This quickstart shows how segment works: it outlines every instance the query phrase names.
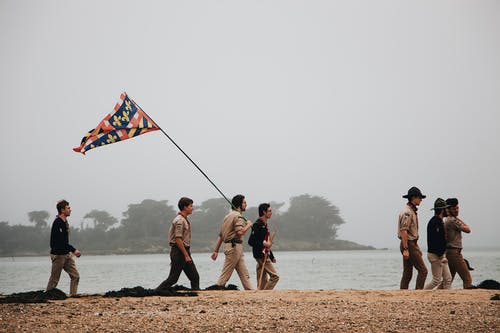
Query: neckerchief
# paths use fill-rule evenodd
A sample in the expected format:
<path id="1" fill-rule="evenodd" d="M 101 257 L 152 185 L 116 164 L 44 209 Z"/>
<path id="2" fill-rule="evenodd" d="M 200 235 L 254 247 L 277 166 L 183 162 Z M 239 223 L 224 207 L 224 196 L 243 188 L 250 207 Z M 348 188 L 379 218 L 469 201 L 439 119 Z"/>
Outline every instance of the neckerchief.
<path id="1" fill-rule="evenodd" d="M 190 227 L 190 222 L 187 217 L 188 216 L 186 216 L 181 212 L 179 212 L 178 215 L 181 215 L 187 222 Z"/>
<path id="2" fill-rule="evenodd" d="M 406 204 L 414 211 L 416 218 L 416 224 L 418 230 L 418 215 L 417 213 L 418 209 L 413 203 L 409 202 Z"/>

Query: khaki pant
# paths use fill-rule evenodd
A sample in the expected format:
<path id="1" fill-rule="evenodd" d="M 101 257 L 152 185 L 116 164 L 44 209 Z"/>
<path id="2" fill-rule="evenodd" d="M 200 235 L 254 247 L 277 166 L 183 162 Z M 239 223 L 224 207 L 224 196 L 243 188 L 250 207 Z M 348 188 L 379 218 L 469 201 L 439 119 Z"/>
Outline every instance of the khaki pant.
<path id="1" fill-rule="evenodd" d="M 408 240 L 409 259 L 403 259 L 403 274 L 400 283 L 400 289 L 408 289 L 412 277 L 413 271 L 413 267 L 417 268 L 418 273 L 416 283 L 416 289 L 423 289 L 428 272 L 422 258 L 422 253 L 416 241 Z M 401 254 L 403 251 L 403 246 L 401 242 L 400 247 Z"/>
<path id="2" fill-rule="evenodd" d="M 67 272 L 71 279 L 70 286 L 70 295 L 76 295 L 79 281 L 79 274 L 77 270 L 75 262 L 72 257 L 72 253 L 64 255 L 55 255 L 51 254 L 50 257 L 52 262 L 52 266 L 51 273 L 46 290 L 48 291 L 54 289 L 57 285 L 59 281 L 61 273 L 63 269 Z"/>
<path id="3" fill-rule="evenodd" d="M 268 257 L 264 265 L 264 271 L 262 275 L 262 279 L 259 285 L 259 278 L 260 278 L 263 266 L 263 258 L 261 259 L 256 259 L 257 263 L 256 271 L 257 273 L 257 285 L 259 290 L 272 290 L 279 281 L 279 277 L 270 259 Z M 269 280 L 268 278 L 269 275 Z"/>
<path id="4" fill-rule="evenodd" d="M 244 260 L 243 248 L 242 244 L 235 243 L 234 248 L 231 243 L 224 243 L 224 249 L 225 259 L 222 271 L 217 283 L 220 286 L 224 286 L 230 278 L 234 270 L 236 270 L 238 274 L 244 289 L 247 290 L 252 290 L 253 287 L 250 281 L 249 273 Z"/>
<path id="5" fill-rule="evenodd" d="M 445 256 L 439 256 L 433 253 L 429 252 L 427 255 L 428 259 L 431 264 L 431 269 L 433 277 L 431 282 L 425 285 L 424 289 L 436 289 L 434 288 L 443 289 L 451 289 L 451 280 L 452 282 L 450 271 L 447 263 L 443 263 L 442 260 Z"/>
<path id="6" fill-rule="evenodd" d="M 454 248 L 452 249 L 446 249 L 446 256 L 447 258 L 452 280 L 454 279 L 456 273 L 458 273 L 461 278 L 463 282 L 463 289 L 467 289 L 472 287 L 472 278 L 470 274 L 469 270 L 461 253 L 461 249 Z"/>

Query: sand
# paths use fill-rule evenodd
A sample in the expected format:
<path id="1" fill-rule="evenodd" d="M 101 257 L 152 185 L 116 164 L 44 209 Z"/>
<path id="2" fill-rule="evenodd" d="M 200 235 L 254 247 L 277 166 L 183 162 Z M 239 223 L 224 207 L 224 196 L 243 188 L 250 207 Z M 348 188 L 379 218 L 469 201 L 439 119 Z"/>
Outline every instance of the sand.
<path id="1" fill-rule="evenodd" d="M 156 296 L 136 298 L 129 297 L 117 298 L 107 298 L 92 296 L 33 304 L 0 304 L 0 332 L 253 332 L 257 331 L 276 332 L 500 332 L 500 301 L 490 299 L 498 290 L 402 291 L 398 290 L 382 291 L 343 290 L 313 291 L 201 291 L 197 297 L 162 297 Z"/>

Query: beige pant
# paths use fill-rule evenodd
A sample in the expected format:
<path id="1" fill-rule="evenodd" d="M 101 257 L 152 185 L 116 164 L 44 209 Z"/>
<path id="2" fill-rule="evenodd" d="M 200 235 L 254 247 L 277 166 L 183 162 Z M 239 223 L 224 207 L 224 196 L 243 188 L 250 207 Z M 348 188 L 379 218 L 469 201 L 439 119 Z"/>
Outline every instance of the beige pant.
<path id="1" fill-rule="evenodd" d="M 263 259 L 256 259 L 257 263 L 256 271 L 257 273 L 257 284 L 259 290 L 272 290 L 279 281 L 279 277 L 274 266 L 268 257 L 264 265 L 264 271 L 262 275 L 262 279 L 260 285 L 259 282 L 263 266 Z M 269 280 L 268 278 L 269 275 Z"/>
<path id="2" fill-rule="evenodd" d="M 67 272 L 71 279 L 70 286 L 70 295 L 76 295 L 79 281 L 79 274 L 76 268 L 76 264 L 72 257 L 72 253 L 65 255 L 50 255 L 52 263 L 51 276 L 50 276 L 46 290 L 48 291 L 54 289 L 57 285 L 59 281 L 61 273 L 63 269 Z"/>
<path id="3" fill-rule="evenodd" d="M 244 260 L 243 248 L 242 244 L 236 244 L 233 248 L 231 243 L 224 243 L 224 249 L 225 259 L 222 271 L 217 283 L 220 286 L 224 286 L 230 278 L 234 270 L 236 270 L 238 274 L 244 289 L 247 290 L 252 290 L 253 287 L 250 281 L 249 273 Z"/>
<path id="4" fill-rule="evenodd" d="M 442 260 L 444 257 L 444 255 L 441 257 L 433 253 L 428 253 L 427 255 L 428 259 L 431 264 L 432 278 L 431 282 L 425 285 L 424 289 L 436 289 L 434 288 L 443 289 L 450 289 L 452 280 L 449 268 L 447 263 L 443 263 Z"/>

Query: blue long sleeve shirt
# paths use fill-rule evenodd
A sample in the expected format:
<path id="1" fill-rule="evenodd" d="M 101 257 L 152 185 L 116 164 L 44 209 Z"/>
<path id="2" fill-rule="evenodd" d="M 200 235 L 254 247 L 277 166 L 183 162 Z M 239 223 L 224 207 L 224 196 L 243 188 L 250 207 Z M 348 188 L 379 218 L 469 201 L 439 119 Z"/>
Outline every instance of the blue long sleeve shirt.
<path id="1" fill-rule="evenodd" d="M 429 222 L 427 226 L 427 240 L 428 252 L 433 253 L 439 256 L 441 256 L 445 253 L 446 249 L 446 243 L 444 223 L 438 216 L 433 216 Z"/>
<path id="2" fill-rule="evenodd" d="M 56 255 L 63 255 L 67 254 L 71 252 L 75 252 L 76 250 L 69 242 L 69 232 L 67 223 L 58 216 L 54 221 L 52 226 L 51 233 L 50 241 L 51 251 L 50 253 Z"/>

